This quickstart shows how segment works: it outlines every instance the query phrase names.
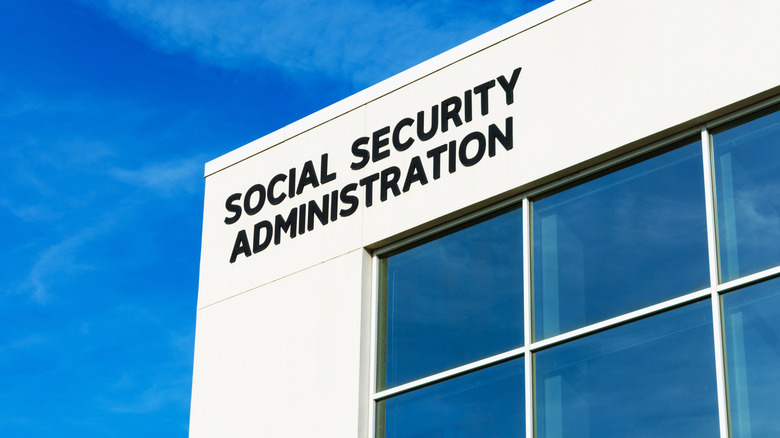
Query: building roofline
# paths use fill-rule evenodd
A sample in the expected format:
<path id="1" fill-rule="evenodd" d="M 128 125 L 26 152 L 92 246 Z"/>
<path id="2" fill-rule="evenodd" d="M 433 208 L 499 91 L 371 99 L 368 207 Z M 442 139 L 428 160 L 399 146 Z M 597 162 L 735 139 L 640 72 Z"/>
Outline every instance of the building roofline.
<path id="1" fill-rule="evenodd" d="M 286 141 L 309 130 L 356 109 L 475 54 L 579 6 L 592 0 L 556 0 L 541 7 L 410 68 L 324 108 L 303 118 L 206 163 L 204 176 L 207 177 Z"/>

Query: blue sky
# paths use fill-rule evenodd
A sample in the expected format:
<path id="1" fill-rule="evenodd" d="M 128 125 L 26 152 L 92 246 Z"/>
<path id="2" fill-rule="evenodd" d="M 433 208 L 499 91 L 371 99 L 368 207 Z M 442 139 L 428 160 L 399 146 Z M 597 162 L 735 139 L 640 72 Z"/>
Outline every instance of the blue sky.
<path id="1" fill-rule="evenodd" d="M 4 437 L 185 437 L 188 429 L 201 230 L 204 163 L 540 6 L 547 1 L 362 1 L 40 0 L 0 1 L 0 228 L 0 434 Z"/>

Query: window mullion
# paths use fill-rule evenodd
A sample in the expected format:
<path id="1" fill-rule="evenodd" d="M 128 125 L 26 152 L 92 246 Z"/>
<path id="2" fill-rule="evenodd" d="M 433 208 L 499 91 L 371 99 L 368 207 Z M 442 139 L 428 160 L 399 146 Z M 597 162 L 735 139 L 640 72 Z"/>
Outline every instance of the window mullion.
<path id="1" fill-rule="evenodd" d="M 530 346 L 533 342 L 532 299 L 532 268 L 531 259 L 532 255 L 531 214 L 531 204 L 528 198 L 524 198 L 522 203 L 523 221 L 523 276 L 524 282 L 523 286 L 524 318 L 524 345 L 526 348 L 526 353 L 524 359 L 525 384 L 524 388 L 525 394 L 525 408 L 526 438 L 533 438 L 534 434 L 534 412 L 533 383 L 534 379 L 532 354 L 530 350 Z"/>
<path id="2" fill-rule="evenodd" d="M 379 304 L 380 277 L 379 272 L 380 260 L 375 251 L 372 258 L 372 277 L 371 300 L 371 338 L 370 342 L 369 375 L 369 392 L 371 395 L 370 406 L 368 414 L 368 430 L 366 436 L 372 438 L 376 438 L 376 408 L 377 376 L 378 338 Z"/>
<path id="3" fill-rule="evenodd" d="M 704 126 L 701 131 L 704 182 L 706 206 L 709 266 L 710 274 L 710 283 L 716 370 L 716 375 L 720 433 L 722 438 L 729 438 L 728 406 L 727 402 L 724 352 L 723 329 L 721 303 L 717 288 L 719 280 L 719 270 L 717 240 L 714 183 L 713 185 L 711 136 Z"/>

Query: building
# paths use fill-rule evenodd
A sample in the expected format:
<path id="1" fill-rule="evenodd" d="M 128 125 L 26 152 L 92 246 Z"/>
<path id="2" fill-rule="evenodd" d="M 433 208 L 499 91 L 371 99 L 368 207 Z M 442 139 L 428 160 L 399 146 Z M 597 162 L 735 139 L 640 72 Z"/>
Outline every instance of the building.
<path id="1" fill-rule="evenodd" d="M 737 2 L 705 0 L 559 0 L 317 113 L 208 163 L 190 431 L 192 437 L 647 437 L 780 437 L 780 372 L 780 182 L 780 3 L 761 0 Z"/>

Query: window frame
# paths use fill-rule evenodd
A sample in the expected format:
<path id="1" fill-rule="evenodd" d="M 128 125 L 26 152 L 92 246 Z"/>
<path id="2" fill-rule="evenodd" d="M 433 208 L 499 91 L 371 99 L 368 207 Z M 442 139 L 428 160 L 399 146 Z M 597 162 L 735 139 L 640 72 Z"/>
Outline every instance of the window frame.
<path id="1" fill-rule="evenodd" d="M 376 408 L 379 401 L 505 361 L 522 357 L 524 361 L 525 393 L 525 437 L 535 437 L 534 353 L 582 337 L 699 301 L 709 300 L 711 305 L 720 437 L 729 437 L 729 415 L 726 377 L 724 326 L 721 296 L 725 293 L 780 276 L 780 265 L 726 282 L 720 281 L 715 199 L 712 137 L 711 131 L 717 128 L 780 104 L 779 95 L 667 136 L 660 140 L 530 189 L 493 204 L 431 227 L 426 230 L 373 250 L 372 261 L 371 319 L 369 377 L 368 438 L 376 438 L 379 422 Z M 709 286 L 699 290 L 541 340 L 533 341 L 533 292 L 532 263 L 533 247 L 531 221 L 533 213 L 531 199 L 545 195 L 635 161 L 689 139 L 701 142 L 705 197 Z M 519 206 L 522 210 L 524 346 L 383 390 L 377 390 L 377 376 L 379 361 L 379 296 L 383 280 L 380 276 L 380 259 L 404 248 L 452 231 L 501 210 Z"/>

